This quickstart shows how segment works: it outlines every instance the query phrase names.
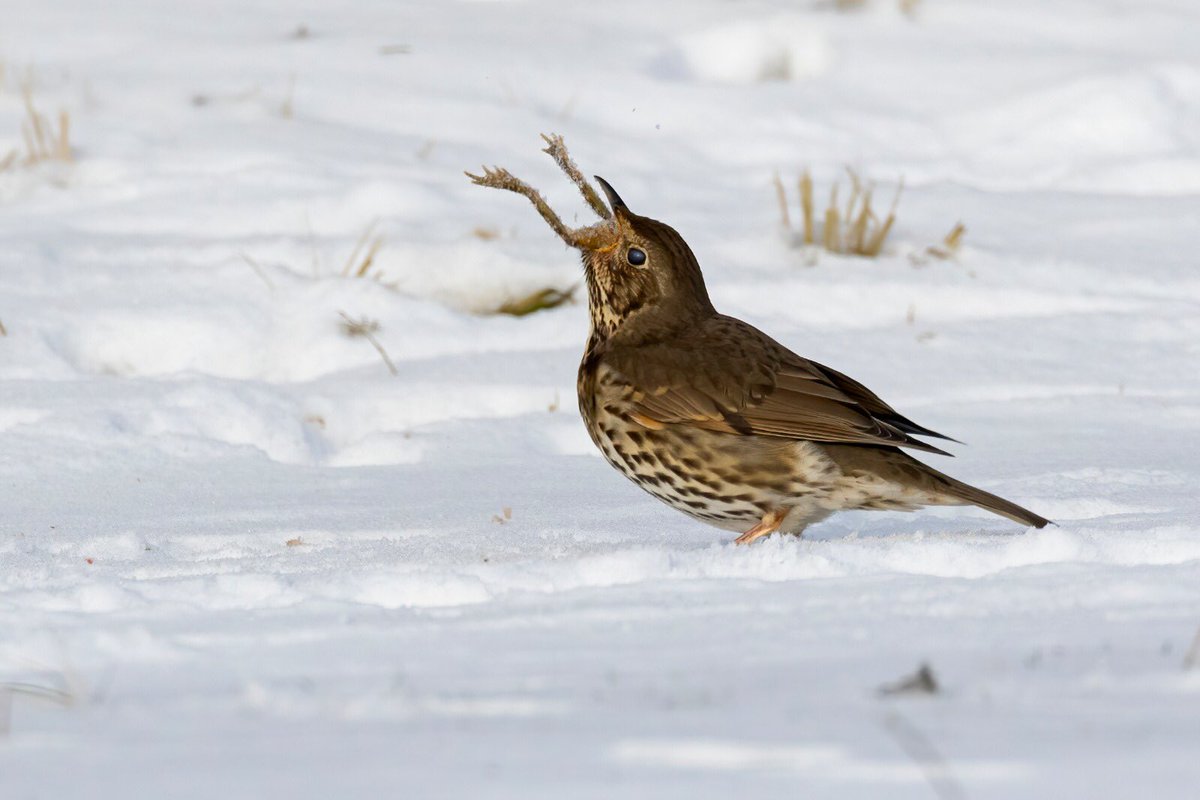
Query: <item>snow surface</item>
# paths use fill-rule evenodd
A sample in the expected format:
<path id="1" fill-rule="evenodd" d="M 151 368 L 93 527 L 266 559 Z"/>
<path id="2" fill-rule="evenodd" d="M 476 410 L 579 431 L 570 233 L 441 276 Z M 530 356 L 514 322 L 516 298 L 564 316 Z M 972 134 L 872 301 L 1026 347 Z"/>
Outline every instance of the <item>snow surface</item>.
<path id="1" fill-rule="evenodd" d="M 846 14 L 829 2 L 331 3 L 59 0 L 6 6 L 1 30 L 0 157 L 20 145 L 19 73 L 30 64 L 41 111 L 70 110 L 76 161 L 0 172 L 0 727 L 0 798 L 727 797 L 1195 798 L 1200 786 L 1200 666 L 1186 667 L 1200 621 L 1200 7 L 1192 0 L 923 0 L 910 17 L 885 0 Z M 1058 520 L 1039 532 L 970 509 L 836 515 L 799 540 L 768 540 L 747 549 L 644 496 L 596 456 L 574 409 L 574 374 L 587 323 L 578 304 L 520 319 L 476 313 L 533 290 L 578 282 L 578 263 L 520 198 L 471 186 L 461 171 L 498 162 L 541 187 L 568 219 L 589 220 L 582 202 L 539 149 L 539 132 L 561 131 L 583 169 L 608 177 L 635 210 L 671 222 L 696 249 L 719 307 L 863 381 L 916 420 L 970 442 L 940 467 Z M 878 261 L 806 256 L 781 236 L 771 178 L 812 168 L 821 197 L 846 164 L 904 192 L 889 253 Z M 340 276 L 365 228 L 378 219 L 380 281 Z M 957 261 L 909 262 L 961 218 L 969 230 Z M 396 377 L 366 340 L 342 333 L 338 313 L 376 320 Z M 925 661 L 941 683 L 936 695 L 880 694 Z"/>

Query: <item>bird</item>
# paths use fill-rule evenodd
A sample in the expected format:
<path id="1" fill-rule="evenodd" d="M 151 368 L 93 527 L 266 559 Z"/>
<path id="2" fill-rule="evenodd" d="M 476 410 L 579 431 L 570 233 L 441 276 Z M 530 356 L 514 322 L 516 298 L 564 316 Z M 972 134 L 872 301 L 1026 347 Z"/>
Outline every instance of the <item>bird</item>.
<path id="1" fill-rule="evenodd" d="M 465 173 L 475 184 L 515 192 L 529 199 L 554 232 L 569 246 L 580 252 L 587 288 L 590 331 L 576 379 L 580 411 L 591 438 L 609 464 L 654 497 L 697 520 L 737 533 L 736 544 L 747 544 L 776 533 L 797 535 L 836 511 L 853 509 L 912 510 L 925 506 L 974 505 L 1027 526 L 1043 528 L 1049 520 L 1010 501 L 950 477 L 908 454 L 908 450 L 951 455 L 922 439 L 956 440 L 911 421 L 858 381 L 796 353 L 745 321 L 719 313 L 710 299 L 696 255 L 674 227 L 633 212 L 607 181 L 595 175 L 607 205 L 571 158 L 561 135 L 543 135 L 546 149 L 601 221 L 578 229 L 566 226 L 537 190 L 501 167 L 484 168 L 482 174 Z"/>

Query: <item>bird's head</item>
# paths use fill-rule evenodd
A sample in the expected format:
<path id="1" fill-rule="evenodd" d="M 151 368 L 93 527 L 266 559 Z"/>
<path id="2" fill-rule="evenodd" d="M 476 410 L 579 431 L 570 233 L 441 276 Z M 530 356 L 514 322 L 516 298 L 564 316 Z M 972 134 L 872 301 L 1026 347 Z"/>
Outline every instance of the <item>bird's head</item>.
<path id="1" fill-rule="evenodd" d="M 644 319 L 658 327 L 664 324 L 686 324 L 697 315 L 714 313 L 697 260 L 679 233 L 665 223 L 633 213 L 607 181 L 596 176 L 611 209 L 611 218 L 589 228 L 581 229 L 572 245 L 581 251 L 589 293 L 589 305 L 594 331 L 607 337 L 628 322 Z"/>
<path id="2" fill-rule="evenodd" d="M 589 293 L 589 306 L 594 337 L 606 339 L 622 329 L 649 339 L 669 329 L 678 329 L 714 312 L 696 258 L 681 236 L 667 224 L 632 213 L 609 183 L 595 176 L 608 200 L 607 206 L 570 158 L 560 135 L 543 136 L 545 149 L 572 182 L 576 184 L 589 206 L 602 220 L 594 225 L 575 229 L 566 226 L 537 190 L 500 167 L 485 168 L 480 175 L 466 173 L 475 184 L 514 192 L 529 199 L 547 223 L 565 243 L 581 252 Z"/>

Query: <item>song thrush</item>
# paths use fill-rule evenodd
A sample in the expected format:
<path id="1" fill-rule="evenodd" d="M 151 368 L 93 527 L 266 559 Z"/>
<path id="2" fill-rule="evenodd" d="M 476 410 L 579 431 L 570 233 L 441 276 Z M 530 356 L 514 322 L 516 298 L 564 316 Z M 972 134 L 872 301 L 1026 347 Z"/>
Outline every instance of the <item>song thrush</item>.
<path id="1" fill-rule="evenodd" d="M 588 290 L 591 331 L 578 374 L 578 404 L 590 435 L 609 463 L 655 497 L 698 520 L 741 533 L 736 542 L 745 544 L 777 531 L 799 535 L 806 526 L 842 509 L 912 510 L 923 505 L 975 505 L 1037 529 L 1049 521 L 1005 499 L 953 479 L 909 456 L 901 447 L 949 455 L 914 436 L 949 438 L 908 420 L 860 383 L 824 365 L 798 356 L 749 324 L 717 312 L 710 301 L 697 260 L 678 232 L 664 223 L 632 213 L 606 180 L 596 177 L 610 204 L 606 206 L 569 156 L 560 136 L 545 137 L 548 152 L 603 221 L 588 227 L 568 229 L 536 190 L 501 168 L 484 169 L 483 175 L 466 174 L 477 184 L 512 191 L 527 197 L 564 242 L 581 252 Z"/>

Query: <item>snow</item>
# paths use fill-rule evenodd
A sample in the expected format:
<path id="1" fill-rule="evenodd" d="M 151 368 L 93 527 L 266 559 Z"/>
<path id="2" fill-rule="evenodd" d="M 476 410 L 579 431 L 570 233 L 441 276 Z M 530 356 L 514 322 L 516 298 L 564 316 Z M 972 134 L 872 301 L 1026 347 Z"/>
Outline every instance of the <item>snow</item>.
<path id="1" fill-rule="evenodd" d="M 20 76 L 31 66 L 39 111 L 69 110 L 75 162 L 11 166 L 0 179 L 0 725 L 0 798 L 521 797 L 1194 797 L 1200 778 L 1200 455 L 1200 223 L 1200 8 L 1186 0 L 1045 3 L 923 0 L 911 16 L 884 0 L 845 13 L 830 2 L 486 3 L 58 2 L 9 7 L 0 32 L 0 159 L 21 145 Z M 569 222 L 590 220 L 578 196 L 538 147 L 546 131 L 561 132 L 584 171 L 604 175 L 634 209 L 676 226 L 700 256 L 716 305 L 862 381 L 917 421 L 971 443 L 939 467 L 1055 519 L 1059 526 L 1033 532 L 971 508 L 838 514 L 796 539 L 743 547 L 644 496 L 598 458 L 574 410 L 574 373 L 586 333 L 586 310 L 575 304 L 517 319 L 480 313 L 547 285 L 565 289 L 580 280 L 578 263 L 520 198 L 472 186 L 461 171 L 499 163 L 541 188 Z M 771 176 L 813 171 L 819 201 L 848 165 L 880 182 L 880 199 L 906 180 L 891 244 L 878 261 L 804 254 L 781 235 Z M 350 253 L 373 221 L 383 241 L 368 279 L 342 276 Z M 961 219 L 969 229 L 957 260 L 911 261 Z M 931 696 L 879 692 L 929 663 L 941 689 Z M 396 377 L 365 338 L 345 335 L 339 313 L 375 321 Z"/>

